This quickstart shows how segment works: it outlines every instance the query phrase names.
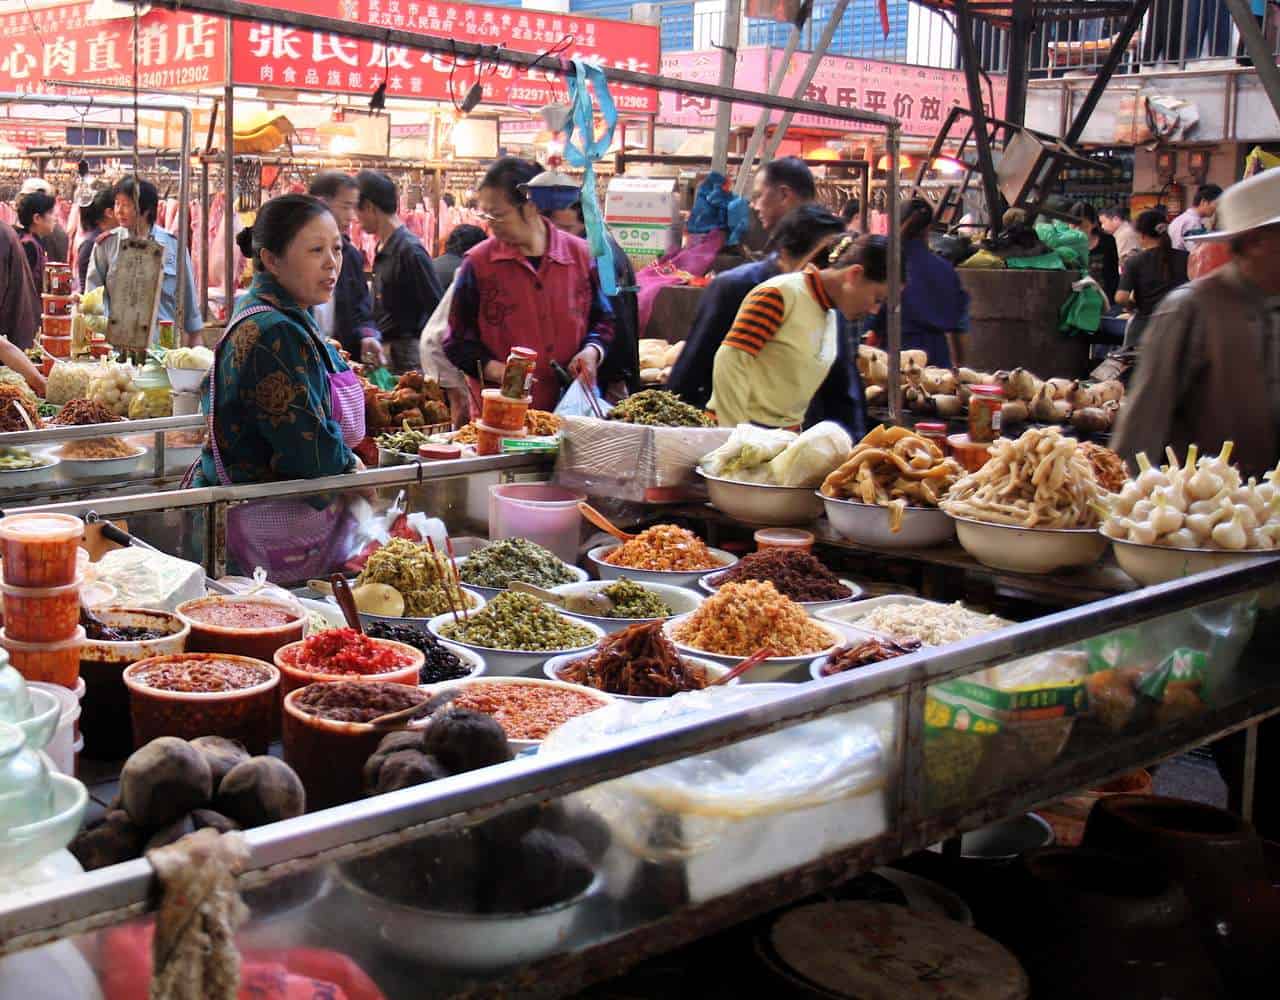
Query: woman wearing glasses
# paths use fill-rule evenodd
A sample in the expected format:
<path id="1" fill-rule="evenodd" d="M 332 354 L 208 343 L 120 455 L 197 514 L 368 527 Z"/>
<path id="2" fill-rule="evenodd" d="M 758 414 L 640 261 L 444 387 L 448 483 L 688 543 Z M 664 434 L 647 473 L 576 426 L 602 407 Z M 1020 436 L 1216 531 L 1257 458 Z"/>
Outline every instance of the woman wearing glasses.
<path id="1" fill-rule="evenodd" d="M 492 164 L 478 189 L 481 212 L 493 235 L 469 251 L 456 273 L 444 351 L 450 362 L 472 380 L 482 380 L 487 385 L 500 384 L 509 350 L 518 346 L 538 353 L 531 392 L 535 409 L 554 410 L 562 389 L 551 365 L 553 361 L 594 385 L 597 368 L 607 352 L 613 336 L 613 317 L 602 291 L 587 242 L 560 231 L 545 220 L 526 193 L 526 185 L 543 170 L 537 164 L 507 156 Z"/>

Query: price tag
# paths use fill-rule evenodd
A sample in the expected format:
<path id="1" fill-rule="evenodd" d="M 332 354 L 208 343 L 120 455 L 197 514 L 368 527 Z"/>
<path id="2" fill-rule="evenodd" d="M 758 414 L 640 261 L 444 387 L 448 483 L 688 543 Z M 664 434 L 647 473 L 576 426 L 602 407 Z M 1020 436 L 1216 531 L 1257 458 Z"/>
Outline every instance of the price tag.
<path id="1" fill-rule="evenodd" d="M 126 239 L 122 241 L 117 258 L 110 271 L 107 282 L 110 310 L 107 339 L 114 348 L 127 352 L 144 352 L 148 347 L 157 316 L 164 273 L 164 248 L 153 240 Z"/>

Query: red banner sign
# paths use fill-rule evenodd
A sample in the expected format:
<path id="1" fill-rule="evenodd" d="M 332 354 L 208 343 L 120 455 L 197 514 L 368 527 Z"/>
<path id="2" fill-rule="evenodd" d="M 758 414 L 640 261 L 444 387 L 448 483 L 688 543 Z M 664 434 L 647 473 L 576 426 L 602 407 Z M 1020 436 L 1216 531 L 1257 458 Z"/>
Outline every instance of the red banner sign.
<path id="1" fill-rule="evenodd" d="M 0 90 L 23 92 L 84 92 L 82 88 L 69 89 L 60 85 L 70 81 L 132 87 L 134 80 L 134 19 L 89 20 L 90 2 L 80 2 L 57 6 L 26 9 L 23 4 L 4 4 L 7 13 L 0 15 Z M 225 29 L 223 20 L 203 15 L 154 10 L 139 20 L 138 45 L 138 82 L 143 89 L 163 90 L 221 84 L 225 75 Z"/>
<path id="2" fill-rule="evenodd" d="M 806 100 L 886 114 L 899 118 L 905 135 L 935 136 L 953 105 L 969 106 L 963 73 L 959 71 L 836 56 L 824 56 L 804 96 Z M 661 123 L 676 126 L 713 126 L 716 115 L 716 100 L 663 92 Z M 782 52 L 753 46 L 738 51 L 735 87 L 766 92 Z M 686 80 L 713 83 L 719 79 L 719 51 L 666 54 L 662 61 L 662 74 Z M 878 131 L 874 126 L 803 114 L 795 116 L 793 126 L 827 129 L 838 132 Z M 1006 77 L 993 75 L 991 90 L 983 88 L 987 113 L 993 113 L 991 97 L 998 112 L 1003 110 L 1007 88 Z M 797 55 L 788 67 L 781 93 L 792 95 L 809 57 Z M 760 114 L 759 107 L 735 103 L 732 116 L 733 125 L 754 125 Z"/>
<path id="3" fill-rule="evenodd" d="M 388 96 L 448 101 L 452 95 L 459 102 L 477 79 L 483 84 L 485 104 L 513 104 L 530 108 L 565 99 L 565 82 L 541 69 L 530 71 L 485 62 L 478 71 L 472 60 L 274 25 L 234 23 L 233 78 L 235 84 L 332 93 L 370 94 L 385 78 Z M 547 51 L 573 36 L 560 58 L 579 58 L 611 68 L 657 73 L 659 65 L 659 29 L 655 26 L 512 8 L 489 7 L 424 0 L 277 0 L 278 7 L 372 25 L 535 53 Z M 649 113 L 658 111 L 657 94 L 647 89 L 614 86 L 610 89 L 620 113 Z"/>

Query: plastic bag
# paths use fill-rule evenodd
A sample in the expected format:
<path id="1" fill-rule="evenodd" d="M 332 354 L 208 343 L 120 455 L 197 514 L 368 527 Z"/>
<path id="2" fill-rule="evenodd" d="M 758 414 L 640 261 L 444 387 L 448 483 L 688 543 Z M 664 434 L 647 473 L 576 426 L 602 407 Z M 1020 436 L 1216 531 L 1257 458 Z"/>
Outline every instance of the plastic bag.
<path id="1" fill-rule="evenodd" d="M 588 396 L 588 391 L 584 386 L 581 379 L 574 379 L 555 408 L 555 414 L 562 417 L 576 416 L 583 417 L 592 417 L 596 415 Z M 606 415 L 612 410 L 612 405 L 600 397 L 598 385 L 591 390 L 596 394 L 596 404 L 601 414 Z"/>
<path id="2" fill-rule="evenodd" d="M 730 246 L 738 244 L 750 223 L 749 207 L 746 201 L 726 188 L 726 179 L 722 174 L 712 171 L 699 186 L 687 225 L 688 231 L 692 233 L 706 233 L 720 228 L 728 233 L 724 245 Z"/>
<path id="3" fill-rule="evenodd" d="M 397 385 L 397 378 L 386 367 L 378 367 L 369 372 L 366 377 L 369 382 L 378 388 L 385 391 L 394 391 Z"/>
<path id="4" fill-rule="evenodd" d="M 1107 297 L 1094 278 L 1085 278 L 1072 284 L 1073 292 L 1060 308 L 1058 332 L 1068 335 L 1079 333 L 1096 333 L 1100 326 L 1102 315 L 1107 309 Z"/>
<path id="5" fill-rule="evenodd" d="M 704 472 L 713 477 L 748 482 L 768 482 L 768 464 L 797 439 L 797 435 L 790 431 L 764 428 L 751 424 L 739 424 L 732 432 L 727 442 L 703 457 L 700 464 Z"/>
<path id="6" fill-rule="evenodd" d="M 1067 267 L 1081 269 L 1087 266 L 1089 255 L 1089 239 L 1084 233 L 1060 220 L 1055 220 L 1049 223 L 1040 223 L 1035 226 L 1036 234 L 1044 244 L 1059 255 Z"/>
<path id="7" fill-rule="evenodd" d="M 827 475 L 846 461 L 852 453 L 853 443 L 848 433 L 839 425 L 831 421 L 823 421 L 804 432 L 769 463 L 770 482 L 785 487 L 818 487 Z"/>
<path id="8" fill-rule="evenodd" d="M 147 549 L 130 547 L 107 551 L 95 565 L 95 579 L 111 584 L 118 591 L 115 603 L 121 606 L 150 608 L 156 610 L 173 611 L 179 604 L 205 595 L 205 574 L 201 565 Z"/>
<path id="9" fill-rule="evenodd" d="M 654 859 L 686 858 L 717 846 L 728 829 L 751 821 L 821 806 L 880 791 L 887 780 L 891 747 L 895 740 L 895 711 L 890 701 L 807 723 L 604 783 L 589 790 L 590 806 L 605 816 L 614 832 L 637 854 Z M 552 732 L 539 754 L 557 755 L 662 732 L 672 724 L 752 706 L 792 692 L 752 690 L 750 685 L 739 688 L 712 688 L 645 703 L 619 703 L 574 719 Z M 862 832 L 847 828 L 842 835 L 854 841 Z M 680 817 L 678 824 L 665 821 L 672 813 Z"/>

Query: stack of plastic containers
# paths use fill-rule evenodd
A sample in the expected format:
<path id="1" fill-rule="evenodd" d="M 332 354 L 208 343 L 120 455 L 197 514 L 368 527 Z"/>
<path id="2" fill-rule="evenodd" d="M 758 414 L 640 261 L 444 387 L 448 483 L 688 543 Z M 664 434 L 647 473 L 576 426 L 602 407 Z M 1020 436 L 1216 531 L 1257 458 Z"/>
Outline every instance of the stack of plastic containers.
<path id="1" fill-rule="evenodd" d="M 482 416 L 477 422 L 478 439 L 477 444 L 477 455 L 496 454 L 501 452 L 501 440 L 526 437 L 525 418 L 533 397 L 512 398 L 504 395 L 500 389 L 485 389 L 482 393 Z"/>
<path id="2" fill-rule="evenodd" d="M 0 594 L 3 598 L 4 626 L 0 631 L 0 643 L 9 655 L 10 663 L 29 681 L 52 683 L 73 689 L 78 685 L 80 654 L 86 635 L 79 623 L 81 572 L 80 542 L 84 528 L 80 519 L 63 513 L 18 513 L 0 519 Z"/>
<path id="3" fill-rule="evenodd" d="M 70 264 L 50 263 L 46 264 L 44 293 L 42 299 L 41 345 L 47 354 L 56 358 L 65 359 L 71 356 L 71 338 L 73 318 L 72 273 Z"/>

